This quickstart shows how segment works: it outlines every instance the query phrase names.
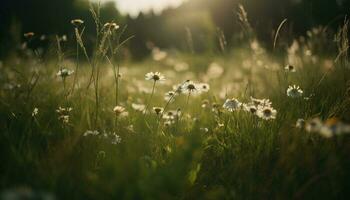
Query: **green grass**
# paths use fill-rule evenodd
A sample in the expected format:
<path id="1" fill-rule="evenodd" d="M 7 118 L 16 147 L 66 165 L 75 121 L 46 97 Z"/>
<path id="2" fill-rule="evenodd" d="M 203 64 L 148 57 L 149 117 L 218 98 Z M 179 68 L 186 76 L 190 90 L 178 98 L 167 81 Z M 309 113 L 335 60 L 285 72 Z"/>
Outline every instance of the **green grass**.
<path id="1" fill-rule="evenodd" d="M 178 72 L 166 60 L 157 62 L 150 59 L 139 63 L 131 62 L 120 63 L 122 76 L 119 81 L 118 102 L 129 112 L 127 117 L 116 117 L 113 109 L 116 105 L 115 81 L 112 66 L 104 59 L 98 62 L 99 75 L 95 72 L 92 86 L 87 88 L 91 75 L 91 64 L 81 61 L 75 90 L 71 93 L 75 75 L 67 77 L 64 85 L 61 78 L 55 75 L 61 66 L 74 70 L 76 61 L 60 58 L 58 62 L 51 58 L 37 60 L 36 56 L 24 57 L 17 56 L 5 60 L 1 68 L 0 113 L 0 142 L 1 166 L 0 187 L 3 196 L 8 191 L 21 192 L 15 188 L 26 188 L 38 194 L 42 192 L 51 194 L 58 199 L 314 199 L 345 199 L 349 196 L 350 142 L 348 134 L 327 139 L 316 133 L 309 133 L 294 126 L 298 118 L 309 119 L 318 117 L 324 120 L 334 117 L 349 123 L 349 70 L 346 66 L 346 57 L 335 63 L 336 54 L 306 56 L 302 50 L 310 47 L 303 44 L 296 55 L 287 54 L 279 56 L 248 48 L 234 49 L 224 55 L 193 55 L 179 53 L 167 56 L 176 62 L 187 62 L 191 68 Z M 168 110 L 182 109 L 182 118 L 168 128 L 154 113 L 143 114 L 132 109 L 132 103 L 149 103 L 149 108 L 156 106 L 164 107 L 167 103 L 164 99 L 164 93 L 172 89 L 172 85 L 181 83 L 188 79 L 198 82 L 208 82 L 211 87 L 210 92 L 195 96 L 180 95 L 169 105 Z M 270 99 L 278 113 L 276 119 L 267 121 L 244 111 L 228 112 L 221 108 L 227 98 L 236 98 L 243 102 L 249 102 L 250 96 Z M 152 82 L 144 80 L 145 73 L 159 70 L 167 79 L 164 84 L 156 84 L 153 98 L 144 90 L 152 90 Z M 121 139 L 120 144 L 111 144 L 111 137 L 82 136 L 88 130 L 96 130 L 100 132 L 116 133 Z M 301 98 L 293 99 L 285 95 L 288 85 L 299 85 L 308 99 Z M 211 62 L 216 62 L 225 70 L 219 77 L 208 79 L 207 69 Z M 72 107 L 68 124 L 62 123 L 56 110 L 60 107 Z M 286 74 L 284 67 L 288 56 L 297 60 L 297 72 Z M 216 102 L 220 107 L 219 114 L 213 112 L 211 107 Z M 209 108 L 202 108 L 203 99 L 209 101 Z M 6 89 L 8 83 L 21 85 L 11 89 Z M 31 116 L 34 108 L 40 109 L 37 115 Z M 329 71 L 325 63 L 331 63 Z M 98 94 L 98 104 L 96 104 L 96 90 Z M 96 88 L 96 77 L 99 81 Z"/>

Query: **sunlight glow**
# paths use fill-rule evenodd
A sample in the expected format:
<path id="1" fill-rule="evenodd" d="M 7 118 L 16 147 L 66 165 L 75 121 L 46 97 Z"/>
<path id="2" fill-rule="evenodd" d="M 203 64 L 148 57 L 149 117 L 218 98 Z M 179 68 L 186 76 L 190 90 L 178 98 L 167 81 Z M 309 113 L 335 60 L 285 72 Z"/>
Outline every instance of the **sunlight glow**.
<path id="1" fill-rule="evenodd" d="M 139 12 L 147 12 L 152 10 L 156 13 L 158 13 L 165 9 L 169 7 L 176 7 L 180 5 L 184 0 L 114 0 L 116 3 L 119 10 L 124 14 L 129 14 L 133 16 L 135 16 L 139 14 Z M 104 2 L 112 1 L 110 0 L 101 0 L 102 4 Z"/>

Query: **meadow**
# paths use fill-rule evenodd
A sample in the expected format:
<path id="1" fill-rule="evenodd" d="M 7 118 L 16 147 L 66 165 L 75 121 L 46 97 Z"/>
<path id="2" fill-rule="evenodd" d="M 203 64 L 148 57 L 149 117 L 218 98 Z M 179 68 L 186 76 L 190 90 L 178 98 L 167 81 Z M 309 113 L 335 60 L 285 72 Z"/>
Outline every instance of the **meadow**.
<path id="1" fill-rule="evenodd" d="M 152 55 L 146 60 L 139 62 L 123 59 L 122 49 L 132 37 L 122 41 L 123 28 L 114 23 L 101 22 L 93 10 L 97 33 L 93 53 L 85 46 L 84 20 L 72 20 L 72 34 L 68 37 L 51 37 L 52 46 L 49 55 L 43 56 L 39 50 L 25 47 L 41 37 L 33 33 L 25 33 L 23 47 L 1 62 L 0 73 L 0 152 L 1 156 L 0 177 L 1 199 L 331 199 L 347 199 L 350 191 L 350 124 L 350 102 L 348 20 L 335 34 L 322 27 L 310 29 L 306 36 L 297 38 L 287 46 L 277 34 L 273 50 L 264 48 L 252 33 L 238 48 L 226 49 L 223 42 L 220 51 L 201 54 L 162 49 L 152 45 Z M 76 48 L 65 45 L 67 39 L 76 43 Z"/>

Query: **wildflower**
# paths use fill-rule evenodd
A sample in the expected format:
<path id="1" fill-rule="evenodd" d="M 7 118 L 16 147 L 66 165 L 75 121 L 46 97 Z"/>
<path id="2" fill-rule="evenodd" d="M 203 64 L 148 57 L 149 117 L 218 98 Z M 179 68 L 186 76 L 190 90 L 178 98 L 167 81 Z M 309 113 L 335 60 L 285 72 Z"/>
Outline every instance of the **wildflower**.
<path id="1" fill-rule="evenodd" d="M 85 22 L 83 20 L 79 19 L 73 19 L 72 21 L 71 19 L 71 24 L 75 25 L 73 26 L 78 26 L 83 24 Z"/>
<path id="2" fill-rule="evenodd" d="M 136 104 L 134 103 L 131 105 L 133 109 L 140 112 L 144 112 L 145 110 L 145 108 L 146 106 L 142 104 Z"/>
<path id="3" fill-rule="evenodd" d="M 164 125 L 168 127 L 175 123 L 173 120 L 166 120 L 164 123 Z"/>
<path id="4" fill-rule="evenodd" d="M 241 108 L 241 104 L 242 105 L 237 99 L 233 98 L 231 99 L 227 99 L 224 104 L 223 107 L 225 109 L 231 112 L 235 111 Z"/>
<path id="5" fill-rule="evenodd" d="M 200 128 L 201 131 L 207 133 L 209 132 L 209 129 L 207 128 Z"/>
<path id="6" fill-rule="evenodd" d="M 28 39 L 30 39 L 35 35 L 34 32 L 27 32 L 29 33 L 24 33 L 24 37 Z"/>
<path id="7" fill-rule="evenodd" d="M 182 92 L 182 88 L 183 84 L 178 84 L 173 86 L 173 91 L 178 94 L 181 94 Z"/>
<path id="8" fill-rule="evenodd" d="M 190 81 L 186 82 L 186 83 L 182 85 L 181 90 L 184 93 L 192 94 L 193 93 L 198 93 L 202 90 L 198 87 L 199 86 L 191 81 Z"/>
<path id="9" fill-rule="evenodd" d="M 296 70 L 294 66 L 292 65 L 288 65 L 284 68 L 286 72 L 296 72 Z"/>
<path id="10" fill-rule="evenodd" d="M 307 122 L 305 127 L 306 131 L 311 133 L 318 132 L 320 131 L 323 125 L 322 124 L 321 120 L 319 118 L 315 118 Z"/>
<path id="11" fill-rule="evenodd" d="M 165 81 L 165 76 L 163 75 L 159 72 L 150 72 L 146 74 L 145 77 L 146 80 L 153 80 L 154 82 L 161 81 L 159 82 L 164 81 Z"/>
<path id="12" fill-rule="evenodd" d="M 165 100 L 165 101 L 169 102 L 173 102 L 175 100 L 176 92 L 172 91 L 170 91 L 166 93 L 164 98 Z"/>
<path id="13" fill-rule="evenodd" d="M 210 89 L 210 85 L 205 83 L 200 83 L 202 84 L 198 84 L 199 87 L 202 92 L 208 92 Z"/>
<path id="14" fill-rule="evenodd" d="M 74 108 L 68 107 L 64 108 L 66 107 L 59 107 L 56 111 L 57 113 L 62 115 L 63 114 L 69 114 L 73 109 Z"/>
<path id="15" fill-rule="evenodd" d="M 70 120 L 70 116 L 68 115 L 62 115 L 57 118 L 62 121 L 64 124 L 68 124 Z"/>
<path id="16" fill-rule="evenodd" d="M 202 102 L 202 106 L 200 107 L 205 108 L 209 107 L 210 104 L 209 100 L 203 100 Z"/>
<path id="17" fill-rule="evenodd" d="M 73 74 L 74 72 L 74 70 L 71 70 L 64 68 L 60 69 L 56 74 L 56 75 L 61 77 L 64 78 L 65 78 Z"/>
<path id="18" fill-rule="evenodd" d="M 35 107 L 33 111 L 32 112 L 32 117 L 34 117 L 38 115 L 39 109 Z"/>
<path id="19" fill-rule="evenodd" d="M 221 107 L 222 106 L 217 103 L 213 103 L 212 106 L 212 112 L 216 113 L 217 114 L 221 113 L 221 108 L 220 110 Z"/>
<path id="20" fill-rule="evenodd" d="M 292 98 L 297 98 L 302 96 L 303 95 L 303 91 L 301 90 L 299 86 L 293 85 L 294 86 L 289 86 L 287 90 L 287 96 L 291 97 Z"/>
<path id="21" fill-rule="evenodd" d="M 91 135 L 92 136 L 96 136 L 100 134 L 99 131 L 95 130 L 94 131 L 88 130 L 82 135 L 85 137 Z"/>
<path id="22" fill-rule="evenodd" d="M 163 119 L 169 120 L 173 120 L 178 119 L 181 114 L 181 111 L 177 110 L 173 111 L 169 111 L 167 112 L 163 115 Z"/>
<path id="23" fill-rule="evenodd" d="M 258 110 L 257 106 L 253 105 L 255 104 L 250 103 L 248 104 L 244 104 L 243 107 L 244 110 L 252 114 L 256 114 Z"/>
<path id="24" fill-rule="evenodd" d="M 300 129 L 304 128 L 306 123 L 304 119 L 298 119 L 295 126 Z"/>
<path id="25" fill-rule="evenodd" d="M 127 110 L 123 107 L 121 106 L 115 106 L 113 110 L 117 117 L 121 116 L 125 116 L 129 114 L 124 110 Z"/>
<path id="26" fill-rule="evenodd" d="M 158 115 L 162 114 L 164 110 L 162 107 L 153 107 L 153 111 Z"/>
<path id="27" fill-rule="evenodd" d="M 61 107 L 59 107 L 56 111 L 59 115 L 58 120 L 62 121 L 64 124 L 68 124 L 70 120 L 70 113 L 73 109 L 70 107 L 65 107 L 67 108 Z"/>
<path id="28" fill-rule="evenodd" d="M 259 99 L 251 97 L 250 96 L 251 102 L 252 103 L 256 106 L 271 107 L 272 105 L 271 101 L 268 99 Z"/>
<path id="29" fill-rule="evenodd" d="M 105 28 L 109 30 L 113 30 L 111 31 L 116 30 L 117 30 L 121 27 L 115 23 L 105 23 L 104 25 L 104 29 Z"/>
<path id="30" fill-rule="evenodd" d="M 120 136 L 114 133 L 112 133 L 110 137 L 111 137 L 111 144 L 115 145 L 120 144 L 122 140 Z"/>
<path id="31" fill-rule="evenodd" d="M 68 41 L 68 39 L 66 35 L 62 35 L 59 39 L 59 41 L 66 42 Z"/>
<path id="32" fill-rule="evenodd" d="M 277 112 L 276 110 L 271 107 L 264 107 L 260 106 L 258 107 L 257 116 L 265 120 L 271 120 L 276 118 Z"/>

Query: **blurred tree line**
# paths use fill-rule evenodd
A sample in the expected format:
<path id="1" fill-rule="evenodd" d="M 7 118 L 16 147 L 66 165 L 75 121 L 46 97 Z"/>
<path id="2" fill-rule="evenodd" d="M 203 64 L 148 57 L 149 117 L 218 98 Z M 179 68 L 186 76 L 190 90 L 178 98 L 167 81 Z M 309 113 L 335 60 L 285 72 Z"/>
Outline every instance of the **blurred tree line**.
<path id="1" fill-rule="evenodd" d="M 181 7 L 165 10 L 159 15 L 152 13 L 141 13 L 136 18 L 121 15 L 113 2 L 101 5 L 101 19 L 106 22 L 112 20 L 127 27 L 126 37 L 132 35 L 136 36 L 126 45 L 134 58 L 141 58 L 148 54 L 153 45 L 163 48 L 169 48 L 180 49 L 198 53 L 211 51 L 219 48 L 219 40 L 224 39 L 228 47 L 239 44 L 242 34 L 242 28 L 237 17 L 238 5 L 242 4 L 247 11 L 249 21 L 258 38 L 267 44 L 271 44 L 275 31 L 283 19 L 287 18 L 288 22 L 284 28 L 287 34 L 291 38 L 296 35 L 305 34 L 311 27 L 322 25 L 334 30 L 339 26 L 350 12 L 350 0 L 214 0 L 187 0 Z M 61 0 L 57 1 L 39 0 L 2 0 L 0 10 L 0 55 L 4 55 L 8 50 L 14 48 L 12 44 L 21 39 L 22 33 L 32 31 L 38 34 L 67 34 L 72 33 L 72 27 L 69 23 L 71 19 L 80 18 L 85 21 L 86 35 L 94 36 L 94 23 L 89 12 L 89 3 L 85 0 Z"/>

